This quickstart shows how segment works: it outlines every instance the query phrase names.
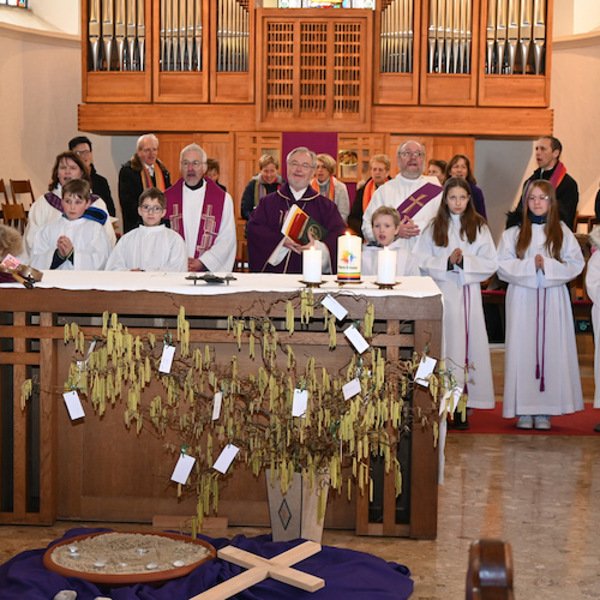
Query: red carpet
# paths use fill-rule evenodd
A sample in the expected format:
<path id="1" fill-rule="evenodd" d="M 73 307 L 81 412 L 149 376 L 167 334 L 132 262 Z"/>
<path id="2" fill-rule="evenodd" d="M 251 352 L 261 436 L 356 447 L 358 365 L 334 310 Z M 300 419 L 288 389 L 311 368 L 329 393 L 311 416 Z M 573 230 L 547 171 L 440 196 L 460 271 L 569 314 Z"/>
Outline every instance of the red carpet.
<path id="1" fill-rule="evenodd" d="M 448 428 L 449 433 L 476 433 L 509 434 L 558 435 L 594 435 L 600 438 L 600 434 L 593 431 L 594 426 L 600 422 L 600 410 L 594 410 L 592 403 L 584 403 L 584 411 L 562 416 L 554 416 L 551 420 L 552 427 L 550 431 L 522 430 L 516 428 L 517 418 L 507 419 L 502 418 L 502 402 L 497 402 L 494 410 L 482 410 L 474 409 L 468 418 L 470 429 L 463 431 Z"/>

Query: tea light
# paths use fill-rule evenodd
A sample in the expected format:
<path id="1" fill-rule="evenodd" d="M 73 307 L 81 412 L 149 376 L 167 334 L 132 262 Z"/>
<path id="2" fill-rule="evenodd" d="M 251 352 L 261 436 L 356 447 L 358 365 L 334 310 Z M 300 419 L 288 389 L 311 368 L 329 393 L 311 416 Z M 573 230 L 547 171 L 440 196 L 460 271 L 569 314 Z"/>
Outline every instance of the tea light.
<path id="1" fill-rule="evenodd" d="M 317 249 L 313 245 L 308 249 L 303 251 L 302 256 L 302 275 L 304 283 L 321 283 L 322 275 L 322 251 Z"/>
<path id="2" fill-rule="evenodd" d="M 185 562 L 181 560 L 177 560 L 173 562 L 173 566 L 177 568 L 185 566 Z"/>
<path id="3" fill-rule="evenodd" d="M 158 568 L 158 564 L 156 563 L 149 563 L 146 565 L 146 569 L 149 570 L 153 570 Z"/>
<path id="4" fill-rule="evenodd" d="M 337 247 L 338 256 L 337 259 L 337 280 L 343 282 L 360 282 L 361 278 L 361 262 L 362 242 L 361 237 L 348 233 L 338 238 Z"/>
<path id="5" fill-rule="evenodd" d="M 396 279 L 397 257 L 397 253 L 389 248 L 385 247 L 378 252 L 377 271 L 377 283 L 390 285 L 395 283 Z"/>

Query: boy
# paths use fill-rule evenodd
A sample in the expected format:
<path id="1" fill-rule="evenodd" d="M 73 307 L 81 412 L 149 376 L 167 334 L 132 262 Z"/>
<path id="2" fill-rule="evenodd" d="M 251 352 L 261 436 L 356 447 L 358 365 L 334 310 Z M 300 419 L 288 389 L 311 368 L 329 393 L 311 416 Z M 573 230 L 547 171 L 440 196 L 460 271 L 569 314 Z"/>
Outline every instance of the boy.
<path id="1" fill-rule="evenodd" d="M 106 266 L 106 270 L 165 271 L 182 272 L 187 271 L 188 265 L 186 245 L 182 237 L 176 232 L 166 227 L 162 220 L 166 213 L 166 199 L 162 191 L 156 188 L 152 187 L 147 189 L 140 195 L 138 203 L 138 213 L 141 217 L 143 224 L 125 234 L 119 241 L 113 250 Z"/>
<path id="2" fill-rule="evenodd" d="M 416 258 L 401 246 L 398 236 L 400 225 L 400 216 L 397 209 L 387 206 L 382 206 L 375 210 L 372 216 L 372 224 L 373 234 L 376 240 L 363 247 L 362 260 L 362 275 L 377 275 L 378 253 L 382 247 L 387 247 L 391 250 L 395 250 L 397 254 L 397 276 L 419 276 L 420 272 Z"/>
<path id="3" fill-rule="evenodd" d="M 111 250 L 111 245 L 107 234 L 103 226 L 107 219 L 107 214 L 100 209 L 91 207 L 90 186 L 88 182 L 81 179 L 71 179 L 62 187 L 62 205 L 64 213 L 62 217 L 43 226 L 35 238 L 31 253 L 31 266 L 41 270 L 99 270 L 103 269 Z"/>

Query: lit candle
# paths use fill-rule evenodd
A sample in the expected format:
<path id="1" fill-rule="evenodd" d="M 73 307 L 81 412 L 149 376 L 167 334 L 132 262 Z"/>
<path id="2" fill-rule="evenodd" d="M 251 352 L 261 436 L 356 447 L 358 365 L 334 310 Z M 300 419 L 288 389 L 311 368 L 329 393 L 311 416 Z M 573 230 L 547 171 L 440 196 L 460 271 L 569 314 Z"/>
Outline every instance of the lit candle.
<path id="1" fill-rule="evenodd" d="M 387 285 L 396 283 L 397 254 L 396 251 L 390 250 L 386 246 L 378 252 L 377 271 L 377 283 Z"/>
<path id="2" fill-rule="evenodd" d="M 362 242 L 361 237 L 348 233 L 338 238 L 337 247 L 338 254 L 337 259 L 337 277 L 338 281 L 361 281 L 361 260 Z"/>
<path id="3" fill-rule="evenodd" d="M 312 245 L 308 250 L 304 250 L 302 254 L 302 271 L 303 281 L 306 283 L 320 283 L 322 279 L 322 251 L 317 249 Z"/>

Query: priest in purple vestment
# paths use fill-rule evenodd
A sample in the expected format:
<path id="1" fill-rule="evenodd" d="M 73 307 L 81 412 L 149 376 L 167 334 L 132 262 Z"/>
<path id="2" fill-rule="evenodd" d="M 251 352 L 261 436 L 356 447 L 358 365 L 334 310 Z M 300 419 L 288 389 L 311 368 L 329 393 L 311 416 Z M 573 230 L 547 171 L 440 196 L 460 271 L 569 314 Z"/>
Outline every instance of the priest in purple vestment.
<path id="1" fill-rule="evenodd" d="M 337 264 L 337 238 L 346 232 L 347 228 L 334 202 L 315 191 L 310 185 L 316 171 L 317 161 L 315 153 L 304 147 L 297 147 L 287 155 L 287 182 L 277 191 L 264 197 L 250 215 L 247 231 L 248 253 L 250 272 L 302 273 L 302 251 L 313 245 L 323 252 L 323 273 L 335 273 Z M 284 220 L 292 205 L 297 205 L 311 218 L 317 221 L 326 232 L 324 239 L 318 241 L 309 232 L 310 242 L 302 245 L 283 235 L 281 231 Z"/>

